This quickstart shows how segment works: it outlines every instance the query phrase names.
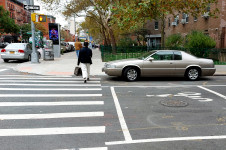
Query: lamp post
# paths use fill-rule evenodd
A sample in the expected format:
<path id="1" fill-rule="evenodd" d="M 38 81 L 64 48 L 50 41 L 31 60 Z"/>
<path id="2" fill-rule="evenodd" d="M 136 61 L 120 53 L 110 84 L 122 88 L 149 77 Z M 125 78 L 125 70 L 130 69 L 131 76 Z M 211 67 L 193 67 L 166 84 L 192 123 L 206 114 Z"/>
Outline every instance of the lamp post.
<path id="1" fill-rule="evenodd" d="M 39 61 L 37 51 L 35 45 L 35 26 L 33 21 L 31 19 L 31 24 L 32 38 L 32 50 L 31 59 L 31 63 L 39 63 Z M 30 4 L 33 5 L 34 5 L 34 0 L 30 0 Z M 35 11 L 30 11 L 33 12 Z"/>

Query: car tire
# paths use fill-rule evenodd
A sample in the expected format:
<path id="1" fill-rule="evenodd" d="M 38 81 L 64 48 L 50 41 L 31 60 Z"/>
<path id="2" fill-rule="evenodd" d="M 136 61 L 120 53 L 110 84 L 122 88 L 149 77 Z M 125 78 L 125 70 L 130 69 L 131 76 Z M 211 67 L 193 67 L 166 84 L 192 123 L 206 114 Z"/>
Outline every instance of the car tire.
<path id="1" fill-rule="evenodd" d="M 137 69 L 133 67 L 130 67 L 126 68 L 123 72 L 123 77 L 128 81 L 136 81 L 139 77 L 139 73 L 138 69 Z"/>
<path id="2" fill-rule="evenodd" d="M 200 69 L 199 69 L 195 67 L 191 67 L 193 68 L 188 68 L 185 74 L 186 78 L 191 81 L 195 81 L 199 79 L 200 77 L 201 72 Z"/>
<path id="3" fill-rule="evenodd" d="M 8 62 L 10 61 L 7 59 L 2 60 L 7 63 Z"/>

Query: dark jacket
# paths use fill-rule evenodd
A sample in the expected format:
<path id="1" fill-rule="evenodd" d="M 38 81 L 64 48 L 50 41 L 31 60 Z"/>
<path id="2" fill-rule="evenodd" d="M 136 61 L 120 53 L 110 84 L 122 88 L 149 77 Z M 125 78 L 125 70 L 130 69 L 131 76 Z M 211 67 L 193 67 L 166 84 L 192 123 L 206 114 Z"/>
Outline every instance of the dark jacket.
<path id="1" fill-rule="evenodd" d="M 91 61 L 92 55 L 92 50 L 87 47 L 84 47 L 80 50 L 79 55 L 79 56 L 77 64 L 78 65 L 81 63 L 79 62 L 84 63 L 88 63 L 92 64 L 92 59 Z"/>

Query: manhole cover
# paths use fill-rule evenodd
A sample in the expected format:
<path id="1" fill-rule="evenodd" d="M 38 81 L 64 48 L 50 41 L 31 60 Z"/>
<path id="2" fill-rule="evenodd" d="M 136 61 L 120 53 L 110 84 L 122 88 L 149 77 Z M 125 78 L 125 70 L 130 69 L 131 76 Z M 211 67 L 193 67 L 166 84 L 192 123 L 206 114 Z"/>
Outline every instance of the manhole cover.
<path id="1" fill-rule="evenodd" d="M 183 107 L 188 106 L 188 103 L 184 101 L 178 100 L 164 100 L 160 102 L 162 105 L 170 107 Z"/>

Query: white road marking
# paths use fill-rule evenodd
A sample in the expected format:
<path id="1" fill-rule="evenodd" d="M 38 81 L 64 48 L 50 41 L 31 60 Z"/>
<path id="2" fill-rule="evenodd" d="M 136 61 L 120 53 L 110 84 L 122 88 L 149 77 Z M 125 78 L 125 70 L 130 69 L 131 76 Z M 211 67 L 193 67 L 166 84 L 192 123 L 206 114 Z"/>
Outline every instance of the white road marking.
<path id="1" fill-rule="evenodd" d="M 5 136 L 29 136 L 46 135 L 54 135 L 71 134 L 78 134 L 95 133 L 105 133 L 105 126 L 94 126 L 90 127 L 68 127 L 50 128 L 42 128 L 24 129 L 0 129 L 0 137 Z"/>
<path id="2" fill-rule="evenodd" d="M 108 150 L 108 148 L 106 147 L 96 147 L 92 148 L 77 148 L 63 149 L 54 149 L 57 150 Z"/>
<path id="3" fill-rule="evenodd" d="M 212 90 L 206 88 L 202 86 L 197 86 L 200 88 L 214 94 L 224 99 L 226 99 L 226 96 L 223 95 L 219 93 Z"/>
<path id="4" fill-rule="evenodd" d="M 148 97 L 154 97 L 156 95 L 145 95 Z"/>
<path id="5" fill-rule="evenodd" d="M 173 94 L 164 94 L 160 95 L 157 95 L 157 97 L 168 97 L 172 95 Z"/>
<path id="6" fill-rule="evenodd" d="M 35 98 L 40 97 L 100 97 L 103 95 L 101 94 L 0 94 L 0 97 L 15 97 L 19 98 L 24 97 L 37 97 Z"/>
<path id="7" fill-rule="evenodd" d="M 69 87 L 84 86 L 101 86 L 101 84 L 21 84 L 17 83 L 19 84 L 15 83 L 7 83 L 3 84 L 0 84 L 1 85 L 5 85 L 3 86 L 7 85 L 22 86 L 51 86 L 55 87 L 60 86 Z"/>
<path id="8" fill-rule="evenodd" d="M 103 89 L 100 88 L 0 88 L 0 91 L 99 91 Z"/>
<path id="9" fill-rule="evenodd" d="M 0 82 L 4 82 L 3 83 L 5 82 L 10 83 L 14 82 L 13 83 L 19 82 L 23 82 L 38 83 L 83 83 L 83 80 L 79 81 L 74 80 L 76 81 L 45 81 L 33 80 L 29 81 L 31 80 L 1 80 Z M 100 83 L 100 81 L 88 81 L 88 83 Z"/>
<path id="10" fill-rule="evenodd" d="M 220 135 L 218 136 L 205 136 L 189 137 L 180 137 L 164 138 L 148 139 L 133 140 L 131 141 L 119 141 L 109 142 L 105 142 L 105 145 L 116 145 L 127 144 L 144 143 L 162 142 L 179 141 L 184 141 L 201 140 L 207 140 L 222 139 L 226 139 L 226 135 Z"/>
<path id="11" fill-rule="evenodd" d="M 106 147 L 98 147 L 94 148 L 81 148 L 78 150 L 108 150 L 108 148 Z"/>
<path id="12" fill-rule="evenodd" d="M 165 88 L 180 87 L 185 87 L 185 85 L 179 85 L 165 86 L 138 86 L 132 85 L 134 86 L 111 86 L 110 87 L 119 88 L 127 88 L 125 87 L 132 88 L 150 88 L 148 87 L 152 88 L 150 87 L 159 88 Z M 226 85 L 206 85 L 204 86 L 211 87 L 215 87 L 219 86 L 226 87 Z M 186 85 L 186 87 L 196 87 L 199 85 Z M 103 86 L 104 87 L 108 87 L 110 86 Z"/>
<path id="13" fill-rule="evenodd" d="M 132 138 L 129 131 L 125 120 L 123 115 L 121 107 L 116 94 L 114 88 L 115 87 L 111 87 L 111 90 L 115 105 L 119 120 L 121 126 L 125 139 L 125 141 L 132 141 Z"/>
<path id="14" fill-rule="evenodd" d="M 0 102 L 0 107 L 11 107 L 26 106 L 64 106 L 73 105 L 71 106 L 76 105 L 104 105 L 104 102 L 102 101 L 63 101 L 59 102 Z"/>
<path id="15" fill-rule="evenodd" d="M 55 77 L 57 78 L 47 77 L 48 78 L 44 77 L 46 78 L 40 77 L 31 77 L 27 76 L 23 78 L 0 78 L 0 80 L 32 80 L 36 79 L 40 80 L 38 79 L 45 80 L 69 80 L 73 81 L 74 80 L 79 81 L 77 80 L 82 81 L 85 79 L 81 78 L 63 78 Z M 91 81 L 97 81 L 98 79 L 98 81 L 102 79 L 99 78 L 90 78 Z"/>
<path id="16" fill-rule="evenodd" d="M 10 114 L 0 115 L 0 120 L 12 120 L 29 119 L 46 119 L 63 118 L 71 118 L 88 117 L 100 117 L 104 116 L 104 112 L 73 112 L 71 113 L 57 113 L 41 114 Z"/>
<path id="17" fill-rule="evenodd" d="M 10 69 L 1 69 L 0 72 L 2 72 Z"/>

